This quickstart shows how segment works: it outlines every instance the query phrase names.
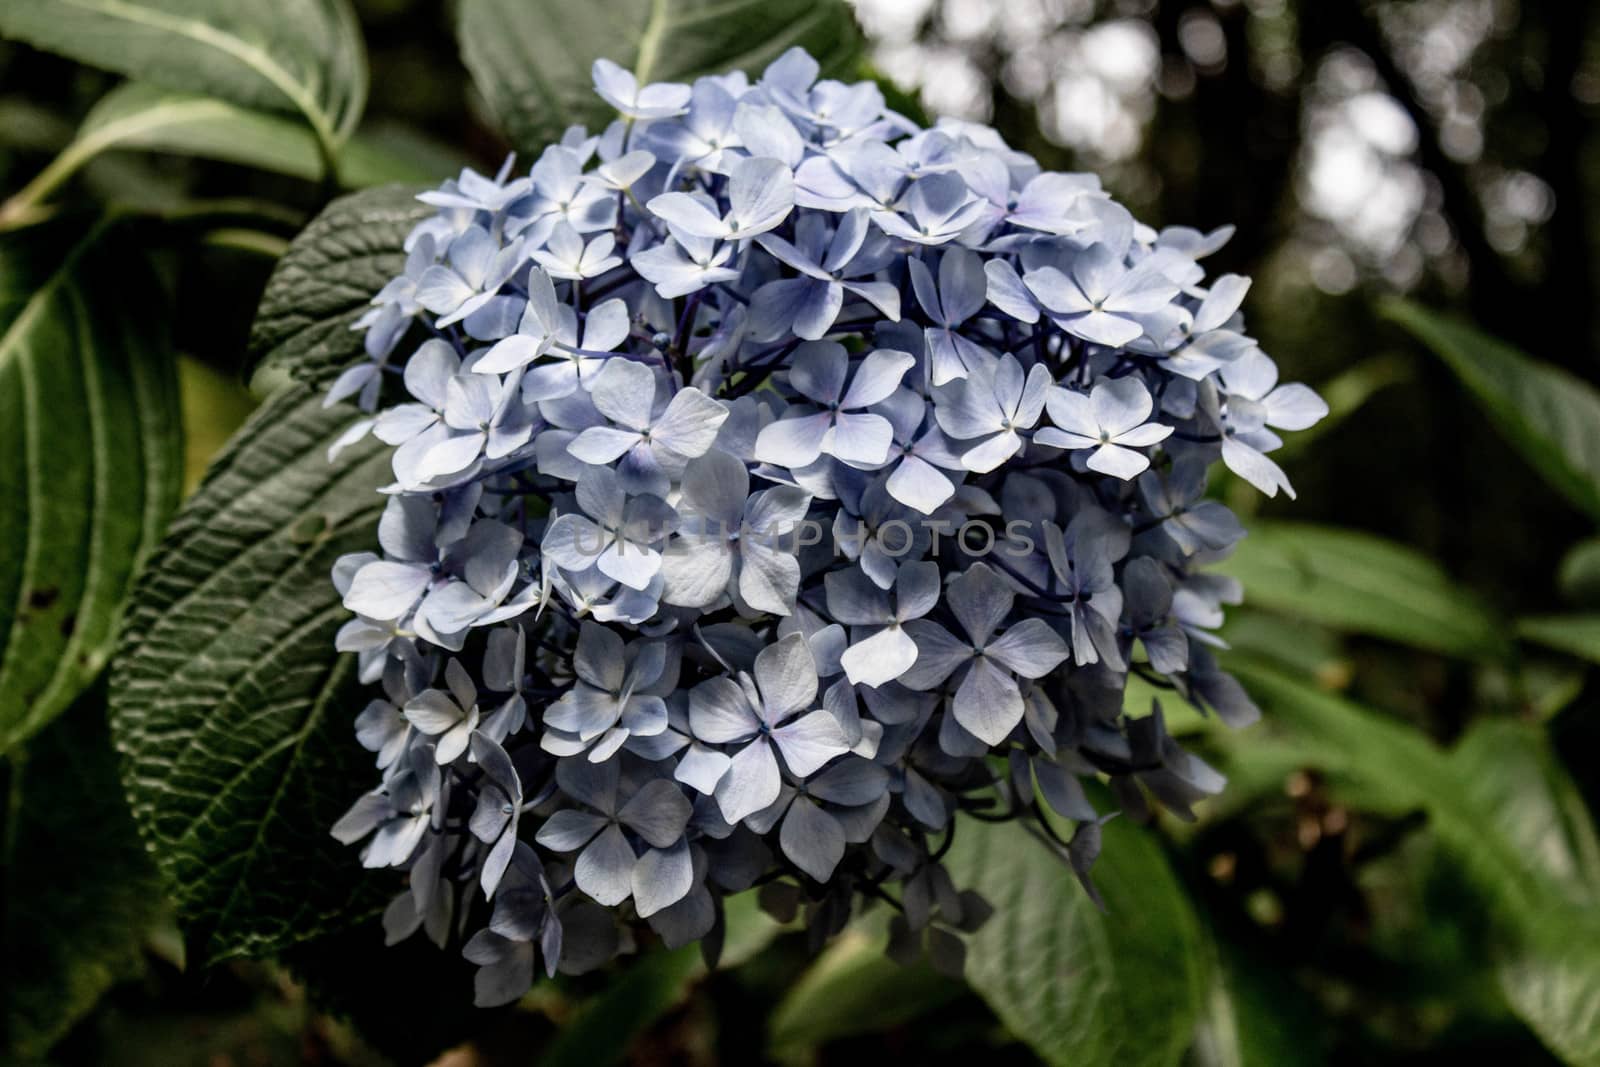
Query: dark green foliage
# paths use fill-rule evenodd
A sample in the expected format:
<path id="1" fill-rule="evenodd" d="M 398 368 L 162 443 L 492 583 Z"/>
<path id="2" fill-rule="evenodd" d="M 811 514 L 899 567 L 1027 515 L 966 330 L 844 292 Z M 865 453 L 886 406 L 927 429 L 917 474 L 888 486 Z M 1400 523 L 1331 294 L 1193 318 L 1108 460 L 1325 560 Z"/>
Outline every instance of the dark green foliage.
<path id="1" fill-rule="evenodd" d="M 1101 913 L 1080 888 L 1060 855 L 1020 824 L 960 823 L 949 864 L 958 885 L 975 887 L 992 904 L 996 913 L 969 941 L 966 977 L 1001 1019 L 1051 1065 L 1174 1065 L 1189 1046 L 1204 994 L 1200 930 L 1193 909 L 1148 830 L 1119 817 L 1104 828 L 1104 848 L 1092 875 L 1109 907 Z"/>
<path id="2" fill-rule="evenodd" d="M 115 756 L 105 724 L 103 691 L 93 690 L 31 741 L 25 759 L 12 758 L 2 765 L 7 787 L 3 801 L 9 818 L 0 847 L 0 1057 L 10 1062 L 39 1059 L 114 983 L 141 973 L 144 942 L 163 912 L 161 886 L 120 795 Z"/>
<path id="3" fill-rule="evenodd" d="M 0 510 L 0 636 L 0 753 L 18 744 L 64 710 L 100 672 L 110 655 L 127 592 L 142 561 L 152 550 L 181 491 L 182 459 L 176 369 L 167 344 L 165 302 L 126 228 L 69 219 L 0 236 L 0 496 L 7 502 Z"/>
<path id="4" fill-rule="evenodd" d="M 378 290 L 403 269 L 405 255 L 400 243 L 413 224 L 430 211 L 414 199 L 416 188 L 387 186 L 348 195 L 333 202 L 294 239 L 274 270 L 256 316 L 249 344 L 251 362 L 262 371 L 289 376 L 308 383 L 323 382 L 362 355 L 362 334 L 349 328 Z"/>
<path id="5" fill-rule="evenodd" d="M 470 1009 L 470 967 L 419 939 L 386 949 L 375 917 L 399 883 L 367 874 L 326 832 L 372 771 L 350 728 L 366 697 L 331 642 L 344 615 L 326 573 L 339 552 L 369 547 L 387 460 L 369 443 L 329 465 L 324 452 L 355 412 L 320 408 L 320 387 L 362 351 L 350 324 L 405 260 L 399 241 L 425 209 L 400 185 L 330 200 L 337 187 L 449 177 L 457 150 L 491 172 L 512 145 L 525 165 L 570 122 L 599 126 L 588 68 L 602 54 L 655 81 L 738 67 L 754 73 L 793 43 L 823 58 L 826 75 L 860 76 L 863 41 L 843 0 L 460 0 L 449 17 L 439 5 L 318 0 L 12 0 L 0 3 L 0 35 L 136 81 L 125 84 L 15 45 L 0 52 L 0 616 L 0 974 L 5 1062 L 94 1060 L 66 1034 L 108 990 L 146 971 L 150 932 L 173 910 L 191 948 L 186 989 L 228 984 L 213 960 L 271 956 L 304 986 L 310 1007 L 351 1021 L 375 1048 L 405 1064 L 473 1039 L 487 1062 L 758 1061 L 1177 1065 L 1461 1061 L 1600 1063 L 1600 851 L 1591 814 L 1600 790 L 1589 759 L 1600 643 L 1593 523 L 1600 515 L 1600 399 L 1594 391 L 1593 148 L 1583 60 L 1594 44 L 1589 4 L 1523 4 L 1524 32 L 1494 34 L 1473 60 L 1490 116 L 1482 160 L 1456 164 L 1378 17 L 1400 5 L 1156 3 L 1145 15 L 1166 73 L 1142 154 L 1107 170 L 1108 185 L 1154 221 L 1241 225 L 1214 265 L 1259 276 L 1248 313 L 1287 372 L 1324 390 L 1336 417 L 1280 455 L 1301 492 L 1295 525 L 1249 516 L 1252 536 L 1224 569 L 1245 581 L 1247 606 L 1231 612 L 1229 658 L 1266 712 L 1261 727 L 1225 734 L 1169 693 L 1138 689 L 1139 714 L 1159 695 L 1174 732 L 1203 745 L 1232 782 L 1195 828 L 1111 822 L 1095 877 L 1109 910 L 1099 913 L 1049 847 L 1020 827 L 963 822 L 949 864 L 997 908 L 968 946 L 968 985 L 881 956 L 886 904 L 812 963 L 799 936 L 749 935 L 738 969 L 708 978 L 693 956 L 647 944 L 613 971 L 540 986 L 522 1008 L 491 1014 Z M 1383 312 L 1438 357 L 1381 326 L 1363 292 L 1335 298 L 1275 276 L 1323 234 L 1293 200 L 1322 57 L 1360 49 L 1418 129 L 1419 155 L 1468 270 L 1459 284 L 1441 274 Z M 232 373 L 247 361 L 273 396 L 227 446 L 150 558 L 178 498 L 184 456 L 173 344 Z M 204 331 L 215 309 L 167 303 L 162 262 L 206 263 L 240 307 L 254 300 L 264 256 L 278 258 L 244 354 Z M 1477 192 L 1487 175 L 1529 170 L 1554 189 L 1554 217 L 1518 254 L 1497 253 Z M 1041 135 L 1037 112 L 995 83 L 994 124 L 1052 168 L 1075 162 Z M 275 1003 L 277 1028 L 317 1036 L 287 1055 L 357 1062 L 363 1053 Z M 1215 18 L 1228 61 L 1199 71 L 1185 58 L 1184 27 Z M 383 131 L 366 126 L 366 33 L 372 44 Z M 170 1046 L 204 1063 L 216 1052 L 189 1022 Z M 1006 58 L 973 39 L 962 46 L 976 66 L 998 71 Z M 1455 301 L 1494 335 L 1422 307 Z M 97 207 L 22 229 L 57 203 Z M 482 105 L 469 114 L 463 59 Z"/>
<path id="6" fill-rule="evenodd" d="M 387 458 L 373 447 L 356 448 L 331 465 L 325 451 L 350 420 L 347 411 L 325 409 L 311 388 L 295 384 L 280 391 L 245 424 L 180 513 L 137 591 L 112 679 L 113 726 L 135 817 L 161 868 L 199 961 L 268 953 L 349 926 L 383 905 L 384 886 L 360 875 L 326 830 L 350 803 L 369 757 L 346 742 L 360 702 L 352 660 L 331 654 L 333 635 L 346 616 L 326 575 L 338 554 L 366 545 L 383 500 L 373 491 L 384 479 Z"/>
<path id="7" fill-rule="evenodd" d="M 844 0 L 618 0 L 602 4 L 572 4 L 557 0 L 466 0 L 460 4 L 458 32 L 464 61 L 505 135 L 520 150 L 534 156 L 571 124 L 587 122 L 597 133 L 607 114 L 591 89 L 590 68 L 595 59 L 604 57 L 635 71 L 642 84 L 658 81 L 686 81 L 698 75 L 742 68 L 754 75 L 792 45 L 803 47 L 818 58 L 828 76 L 849 72 L 860 54 L 860 36 Z"/>

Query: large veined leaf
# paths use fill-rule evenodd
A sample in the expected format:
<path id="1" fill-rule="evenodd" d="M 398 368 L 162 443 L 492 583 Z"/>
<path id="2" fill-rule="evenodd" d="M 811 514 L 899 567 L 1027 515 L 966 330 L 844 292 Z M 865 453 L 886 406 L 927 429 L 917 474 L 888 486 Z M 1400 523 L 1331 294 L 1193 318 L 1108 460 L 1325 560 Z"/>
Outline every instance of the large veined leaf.
<path id="1" fill-rule="evenodd" d="M 1262 522 L 1253 526 L 1232 557 L 1216 569 L 1242 580 L 1247 604 L 1343 630 L 1381 637 L 1418 648 L 1465 656 L 1503 653 L 1506 641 L 1493 615 L 1467 589 L 1453 582 L 1441 568 L 1415 550 L 1368 534 L 1302 523 Z"/>
<path id="2" fill-rule="evenodd" d="M 1420 733 L 1388 717 L 1312 687 L 1256 660 L 1230 655 L 1226 664 L 1263 707 L 1264 744 L 1284 736 L 1297 748 L 1306 764 L 1372 781 L 1376 792 L 1428 810 L 1434 828 L 1448 846 L 1459 850 L 1488 888 L 1516 906 L 1558 889 L 1556 880 L 1537 878 L 1520 842 L 1502 832 L 1490 832 L 1502 816 L 1489 810 L 1498 805 L 1485 799 L 1495 791 L 1482 780 L 1483 775 L 1513 774 L 1514 762 L 1462 755 L 1459 763 Z"/>
<path id="3" fill-rule="evenodd" d="M 1109 911 L 1099 912 L 1061 859 L 1017 823 L 983 824 L 962 821 L 947 863 L 957 886 L 977 888 L 995 908 L 993 916 L 968 942 L 966 977 L 1005 1024 L 1046 1062 L 1059 1067 L 1153 1067 L 1178 1064 L 1189 1044 L 1205 990 L 1200 929 L 1190 904 L 1149 829 L 1118 819 L 1104 826 L 1104 849 L 1092 873 Z"/>
<path id="4" fill-rule="evenodd" d="M 93 690 L 30 742 L 25 758 L 13 760 L 7 800 L 12 805 L 0 870 L 8 873 L 0 903 L 0 1058 L 9 1063 L 36 1063 L 114 982 L 141 971 L 142 947 L 162 908 L 159 880 L 142 847 L 120 794 L 115 753 L 107 734 L 103 694 Z"/>
<path id="5" fill-rule="evenodd" d="M 0 6 L 0 34 L 85 63 L 172 89 L 216 96 L 246 107 L 299 113 L 328 153 L 353 132 L 364 108 L 367 85 L 366 59 L 359 26 L 347 0 L 276 0 L 246 3 L 235 0 L 8 0 Z"/>
<path id="6" fill-rule="evenodd" d="M 1600 1062 L 1600 962 L 1600 923 L 1595 923 L 1592 912 L 1575 914 L 1565 908 L 1527 914 L 1517 944 L 1502 950 L 1498 970 L 1501 988 L 1513 1008 L 1555 1054 L 1576 1067 L 1592 1067 Z"/>
<path id="7" fill-rule="evenodd" d="M 604 57 L 636 72 L 641 82 L 687 80 L 699 75 L 738 69 L 756 72 L 793 45 L 807 48 L 831 74 L 843 73 L 859 56 L 860 38 L 849 9 L 843 0 L 603 0 L 573 4 L 563 0 L 464 0 L 459 6 L 458 33 L 465 63 L 503 131 L 520 150 L 535 155 L 573 123 L 602 124 L 611 112 L 592 90 L 590 68 L 595 59 Z"/>
<path id="8" fill-rule="evenodd" d="M 183 463 L 176 370 L 166 338 L 162 295 L 124 232 L 66 221 L 0 237 L 0 497 L 0 651 L 0 752 L 20 742 L 66 708 L 100 671 L 112 651 L 122 607 L 138 567 L 157 542 L 180 489 Z"/>
<path id="9" fill-rule="evenodd" d="M 1600 838 L 1577 789 L 1549 744 L 1543 729 L 1529 723 L 1484 717 L 1475 722 L 1448 755 L 1456 775 L 1495 831 L 1520 851 L 1524 860 L 1573 893 L 1576 899 L 1600 901 Z"/>
<path id="10" fill-rule="evenodd" d="M 112 676 L 113 730 L 124 759 L 126 793 L 201 958 L 264 954 L 354 922 L 380 904 L 381 880 L 359 877 L 359 867 L 327 831 L 370 773 L 370 758 L 350 742 L 351 720 L 360 707 L 352 658 L 334 655 L 333 635 L 346 616 L 328 576 L 339 553 L 370 546 L 382 501 L 375 488 L 388 480 L 386 453 L 370 441 L 329 464 L 325 451 L 351 420 L 350 408 L 323 409 L 318 391 L 297 383 L 279 390 L 244 426 L 181 511 L 136 592 Z"/>
<path id="11" fill-rule="evenodd" d="M 1473 800 L 1472 814 L 1483 820 L 1478 832 L 1497 835 L 1519 854 L 1524 870 L 1510 875 L 1554 886 L 1565 900 L 1549 893 L 1531 909 L 1514 914 L 1514 935 L 1501 949 L 1496 965 L 1501 987 L 1510 1004 L 1552 1048 L 1573 1064 L 1600 1064 L 1600 928 L 1592 916 L 1600 898 L 1600 840 L 1580 794 L 1549 745 L 1543 730 L 1528 723 L 1483 718 L 1474 724 L 1449 755 L 1450 766 Z"/>
<path id="12" fill-rule="evenodd" d="M 127 82 L 112 90 L 91 109 L 71 142 L 29 186 L 33 198 L 44 195 L 102 152 L 120 148 L 167 152 L 247 165 L 311 181 L 322 179 L 325 165 L 313 130 L 291 118 L 240 106 L 218 97 L 179 91 L 145 83 Z M 340 151 L 337 164 L 339 183 L 354 188 L 397 182 L 435 182 L 454 172 L 426 167 L 358 134 Z"/>
<path id="13" fill-rule="evenodd" d="M 1470 734 L 1455 752 L 1445 753 L 1420 734 L 1367 709 L 1316 690 L 1259 663 L 1230 656 L 1228 665 L 1263 707 L 1265 729 L 1290 736 L 1304 763 L 1366 783 L 1374 793 L 1399 798 L 1427 813 L 1431 828 L 1490 906 L 1494 918 L 1501 985 L 1510 1004 L 1547 1045 L 1571 1064 L 1600 1064 L 1600 942 L 1600 922 L 1594 918 L 1600 887 L 1596 884 L 1594 830 L 1567 780 L 1538 739 L 1510 723 L 1486 728 L 1495 732 L 1478 740 Z"/>
<path id="14" fill-rule="evenodd" d="M 410 227 L 433 210 L 415 201 L 415 188 L 387 186 L 336 199 L 298 235 L 275 267 L 253 325 L 250 346 L 251 361 L 261 370 L 305 381 L 322 381 L 362 356 L 362 335 L 350 328 L 382 286 L 403 270 L 405 255 L 401 244 Z"/>
<path id="15" fill-rule="evenodd" d="M 1532 358 L 1456 318 L 1434 313 L 1409 302 L 1391 301 L 1384 306 L 1385 314 L 1420 339 L 1451 368 L 1507 439 L 1546 481 L 1589 515 L 1600 518 L 1600 391 L 1571 373 Z"/>

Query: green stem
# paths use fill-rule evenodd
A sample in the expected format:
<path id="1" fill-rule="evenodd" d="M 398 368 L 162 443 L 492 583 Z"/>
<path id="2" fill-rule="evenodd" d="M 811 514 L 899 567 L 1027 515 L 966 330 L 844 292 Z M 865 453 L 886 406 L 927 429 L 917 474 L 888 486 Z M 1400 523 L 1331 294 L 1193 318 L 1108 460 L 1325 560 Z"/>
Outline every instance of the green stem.
<path id="1" fill-rule="evenodd" d="M 98 138 L 88 138 L 72 142 L 42 171 L 20 190 L 0 205 L 0 230 L 20 227 L 39 220 L 45 213 L 40 203 L 58 188 L 104 147 Z"/>
<path id="2" fill-rule="evenodd" d="M 129 215 L 153 217 L 175 225 L 198 225 L 208 229 L 233 223 L 243 226 L 280 229 L 286 234 L 294 234 L 304 226 L 306 220 L 303 213 L 270 201 L 245 197 L 220 198 L 184 200 L 171 207 L 156 212 L 128 211 Z"/>
<path id="3" fill-rule="evenodd" d="M 320 187 L 321 199 L 325 203 L 338 196 L 342 188 L 338 166 L 338 148 L 324 129 L 319 126 L 313 126 L 318 155 L 321 162 L 322 172 Z"/>
<path id="4" fill-rule="evenodd" d="M 0 206 L 0 231 L 27 225 L 40 220 L 48 213 L 41 203 L 85 165 L 102 152 L 115 146 L 136 131 L 138 115 L 132 119 L 111 123 L 72 142 L 35 177 Z M 316 146 L 323 170 L 322 180 L 324 199 L 331 199 L 340 188 L 337 164 L 337 149 L 321 128 L 313 126 Z"/>
<path id="5" fill-rule="evenodd" d="M 206 233 L 203 239 L 205 243 L 213 246 L 255 253 L 270 259 L 282 258 L 290 243 L 282 237 L 246 227 L 219 227 Z"/>

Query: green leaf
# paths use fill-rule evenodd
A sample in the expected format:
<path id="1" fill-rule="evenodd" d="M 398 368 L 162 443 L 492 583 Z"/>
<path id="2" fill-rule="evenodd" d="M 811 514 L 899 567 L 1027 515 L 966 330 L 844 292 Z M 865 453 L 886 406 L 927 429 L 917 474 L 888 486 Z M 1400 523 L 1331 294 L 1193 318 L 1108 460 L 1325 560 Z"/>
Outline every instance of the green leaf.
<path id="1" fill-rule="evenodd" d="M 60 151 L 73 137 L 72 123 L 45 103 L 33 100 L 21 94 L 22 87 L 18 85 L 16 95 L 0 95 L 0 144 L 10 149 L 47 154 Z"/>
<path id="2" fill-rule="evenodd" d="M 1301 455 L 1317 440 L 1325 436 L 1362 408 L 1374 395 L 1394 385 L 1408 381 L 1413 375 L 1412 361 L 1390 352 L 1368 357 L 1317 386 L 1317 391 L 1329 408 L 1329 413 L 1313 426 L 1288 438 L 1274 458 L 1278 462 Z"/>
<path id="3" fill-rule="evenodd" d="M 1600 1028 L 1595 1021 L 1600 1009 L 1600 927 L 1589 912 L 1575 917 L 1571 909 L 1556 909 L 1525 916 L 1518 944 L 1502 952 L 1498 968 L 1501 989 L 1514 1009 L 1550 1049 L 1573 1067 L 1593 1067 L 1600 1062 Z"/>
<path id="4" fill-rule="evenodd" d="M 1505 642 L 1495 618 L 1470 592 L 1452 580 L 1440 567 L 1413 549 L 1368 534 L 1302 523 L 1262 522 L 1252 528 L 1232 557 L 1216 568 L 1242 581 L 1247 604 L 1346 631 L 1381 637 L 1418 648 L 1455 655 L 1504 654 Z"/>
<path id="5" fill-rule="evenodd" d="M 608 1067 L 622 1063 L 634 1039 L 682 999 L 692 979 L 703 972 L 698 946 L 691 945 L 672 951 L 655 951 L 631 962 L 612 979 L 603 992 L 591 999 L 565 1024 L 537 1060 L 542 1067 Z"/>
<path id="6" fill-rule="evenodd" d="M 1495 819 L 1473 795 L 1466 773 L 1452 765 L 1448 756 L 1421 733 L 1389 717 L 1311 687 L 1273 667 L 1249 658 L 1228 656 L 1225 663 L 1263 708 L 1264 744 L 1286 735 L 1299 750 L 1304 764 L 1350 776 L 1370 784 L 1372 793 L 1428 810 L 1434 828 L 1448 846 L 1459 851 L 1488 886 L 1514 904 L 1524 904 L 1542 888 L 1521 877 L 1528 866 L 1520 849 L 1502 834 L 1483 832 Z"/>
<path id="7" fill-rule="evenodd" d="M 350 741 L 351 717 L 359 702 L 352 658 L 334 654 L 333 635 L 347 616 L 327 575 L 338 554 L 371 546 L 383 498 L 374 490 L 389 479 L 387 453 L 369 440 L 330 464 L 325 451 L 352 420 L 349 408 L 323 409 L 318 390 L 293 384 L 279 391 L 251 417 L 186 504 L 139 585 L 112 675 L 113 730 L 126 762 L 124 780 L 136 819 L 165 876 L 197 955 L 205 959 L 264 954 L 356 922 L 382 904 L 382 882 L 363 877 L 351 853 L 333 840 L 327 830 L 359 792 L 371 760 Z"/>
<path id="8" fill-rule="evenodd" d="M 415 188 L 387 186 L 352 194 L 333 201 L 294 241 L 275 267 L 257 313 L 250 340 L 250 357 L 258 373 L 321 383 L 363 355 L 363 335 L 350 328 L 384 284 L 404 269 L 403 239 L 415 223 L 432 212 L 415 200 Z"/>
<path id="9" fill-rule="evenodd" d="M 1476 721 L 1448 755 L 1456 776 L 1487 820 L 1487 826 L 1519 851 L 1525 866 L 1531 864 L 1576 897 L 1600 903 L 1600 839 L 1578 790 L 1552 750 L 1543 728 L 1512 720 L 1487 718 Z"/>
<path id="10" fill-rule="evenodd" d="M 345 188 L 357 189 L 392 183 L 404 183 L 432 187 L 446 178 L 456 176 L 463 167 L 470 165 L 470 160 L 453 145 L 436 140 L 408 126 L 395 121 L 377 120 L 363 125 L 341 152 L 338 161 L 340 182 Z"/>
<path id="11" fill-rule="evenodd" d="M 1333 681 L 1348 677 L 1349 665 L 1343 658 L 1344 637 L 1328 627 L 1300 618 L 1290 618 L 1264 610 L 1258 610 L 1247 590 L 1245 606 L 1228 612 L 1225 624 L 1218 633 L 1231 648 L 1262 655 L 1305 676 Z M 1168 713 L 1169 725 L 1181 709 L 1193 710 L 1187 702 L 1164 699 L 1163 704 L 1172 708 Z M 1147 698 L 1134 712 L 1141 714 L 1149 710 L 1149 702 Z M 1216 726 L 1216 720 L 1206 717 L 1207 725 Z"/>
<path id="12" fill-rule="evenodd" d="M 364 108 L 367 85 L 366 56 L 357 19 L 346 0 L 276 0 L 246 4 L 230 0 L 9 0 L 0 7 L 0 35 L 165 88 L 214 96 L 248 108 L 301 114 L 328 156 L 353 132 Z"/>
<path id="13" fill-rule="evenodd" d="M 1248 957 L 1241 948 L 1213 937 L 1208 940 L 1211 948 L 1210 981 L 1202 1018 L 1191 1057 L 1195 1067 L 1276 1067 L 1286 1064 L 1308 1067 L 1328 1061 L 1327 1039 L 1319 1006 L 1274 965 Z"/>
<path id="14" fill-rule="evenodd" d="M 1422 341 L 1453 370 L 1505 437 L 1546 481 L 1578 508 L 1600 519 L 1600 391 L 1571 373 L 1532 358 L 1456 318 L 1439 314 L 1402 300 L 1385 303 L 1383 313 Z"/>
<path id="15" fill-rule="evenodd" d="M 1291 736 L 1305 764 L 1355 779 L 1387 804 L 1396 799 L 1426 812 L 1435 834 L 1487 902 L 1494 920 L 1501 984 L 1510 1004 L 1549 1047 L 1571 1064 L 1600 1064 L 1600 1031 L 1592 1024 L 1600 999 L 1600 923 L 1594 909 L 1600 901 L 1594 829 L 1572 787 L 1545 748 L 1542 735 L 1515 723 L 1480 725 L 1452 754 L 1443 752 L 1422 735 L 1382 715 L 1308 687 L 1268 666 L 1231 656 L 1226 663 L 1263 707 L 1266 730 Z"/>
<path id="16" fill-rule="evenodd" d="M 234 374 L 227 373 L 190 356 L 180 356 L 178 362 L 184 437 L 184 489 L 185 495 L 199 485 L 208 466 L 256 406 L 256 400 Z"/>
<path id="17" fill-rule="evenodd" d="M 1563 557 L 1558 572 L 1558 585 L 1562 595 L 1569 603 L 1588 608 L 1600 607 L 1600 538 L 1588 538 L 1572 546 Z"/>
<path id="18" fill-rule="evenodd" d="M 314 182 L 323 177 L 324 164 L 315 135 L 306 125 L 289 118 L 243 107 L 217 97 L 177 91 L 150 84 L 130 82 L 113 89 L 91 109 L 70 145 L 33 181 L 19 199 L 38 200 L 103 151 L 133 149 L 173 153 L 250 166 Z M 435 182 L 452 173 L 454 168 L 429 167 L 391 151 L 384 142 L 357 134 L 338 156 L 338 178 L 346 188 L 397 182 Z"/>
<path id="19" fill-rule="evenodd" d="M 1047 1063 L 1061 1067 L 1140 1067 L 1177 1064 L 1188 1046 L 1205 994 L 1200 927 L 1186 897 L 1162 854 L 1151 829 L 1119 819 L 1105 825 L 1103 850 L 1093 874 L 1109 912 L 1098 912 L 1061 858 L 1017 824 L 961 823 L 947 864 L 957 885 L 977 889 L 994 906 L 995 914 L 968 942 L 966 977 L 999 1017 Z"/>
<path id="20" fill-rule="evenodd" d="M 1557 615 L 1523 618 L 1516 623 L 1517 634 L 1523 639 L 1542 646 L 1564 652 L 1595 663 L 1600 663 L 1600 615 Z"/>
<path id="21" fill-rule="evenodd" d="M 402 263 L 401 237 L 425 210 L 406 189 L 389 187 L 335 200 L 295 241 L 270 278 L 253 333 L 253 350 L 278 372 L 306 379 L 283 385 L 236 435 L 181 513 L 141 586 L 113 675 L 113 726 L 127 759 L 125 781 L 141 829 L 155 852 L 200 957 L 266 954 L 355 924 L 382 905 L 383 884 L 367 877 L 326 831 L 354 798 L 371 762 L 350 742 L 353 663 L 333 652 L 333 634 L 346 616 L 327 574 L 339 553 L 370 547 L 384 499 L 374 490 L 391 479 L 385 451 L 369 440 L 329 465 L 325 449 L 354 418 L 349 406 L 322 409 L 319 383 L 361 353 L 361 338 L 348 325 Z"/>
<path id="22" fill-rule="evenodd" d="M 735 969 L 760 954 L 786 928 L 760 908 L 758 891 L 748 890 L 723 898 L 724 926 L 723 943 L 716 970 L 722 971 Z"/>
<path id="23" fill-rule="evenodd" d="M 1463 783 L 1472 800 L 1466 814 L 1478 823 L 1478 835 L 1499 837 L 1520 858 L 1520 868 L 1504 872 L 1506 878 L 1529 884 L 1536 894 L 1525 906 L 1491 889 L 1509 936 L 1496 955 L 1500 988 L 1513 1008 L 1554 1052 L 1573 1064 L 1600 1065 L 1600 1029 L 1594 1022 L 1600 1007 L 1600 922 L 1594 918 L 1600 903 L 1600 838 L 1581 795 L 1548 743 L 1545 731 L 1528 723 L 1487 719 L 1476 722 L 1448 756 L 1456 781 Z"/>
<path id="24" fill-rule="evenodd" d="M 0 986 L 1 1058 L 11 1063 L 36 1061 L 118 981 L 142 972 L 142 945 L 162 910 L 159 880 L 142 847 L 119 790 L 116 758 L 106 729 L 104 695 L 95 690 L 43 731 L 4 764 L 11 780 L 7 801 L 12 813 L 0 866 L 5 882 L 0 888 Z"/>
<path id="25" fill-rule="evenodd" d="M 604 989 L 580 1005 L 539 1058 L 540 1067 L 602 1067 L 623 1062 L 630 1048 L 653 1024 L 686 999 L 697 982 L 708 974 L 699 944 L 678 949 L 653 951 L 621 967 Z M 724 903 L 724 942 L 718 970 L 730 970 L 751 959 L 784 928 L 759 909 L 757 893 L 753 890 L 727 897 Z"/>
<path id="26" fill-rule="evenodd" d="M 636 72 L 640 82 L 677 81 L 739 68 L 755 74 L 792 45 L 804 47 L 819 59 L 826 73 L 850 72 L 860 52 L 860 35 L 844 0 L 607 0 L 573 4 L 562 0 L 464 0 L 459 6 L 458 34 L 465 63 L 500 127 L 518 149 L 535 156 L 573 123 L 603 126 L 612 112 L 593 92 L 590 69 L 595 58 L 607 58 Z"/>
<path id="27" fill-rule="evenodd" d="M 182 485 L 182 446 L 176 373 L 166 334 L 165 302 L 147 267 L 122 230 L 67 221 L 0 236 L 0 493 L 7 502 L 0 515 L 0 684 L 0 753 L 20 742 L 66 708 L 100 672 L 111 653 L 124 603 L 139 567 L 157 542 Z"/>
<path id="28" fill-rule="evenodd" d="M 959 997 L 964 991 L 962 984 L 935 971 L 925 960 L 906 967 L 885 956 L 889 930 L 881 914 L 849 926 L 817 957 L 774 1009 L 769 1022 L 768 1047 L 775 1060 L 809 1062 L 811 1053 L 828 1042 L 858 1034 L 876 1032 L 908 1022 Z"/>

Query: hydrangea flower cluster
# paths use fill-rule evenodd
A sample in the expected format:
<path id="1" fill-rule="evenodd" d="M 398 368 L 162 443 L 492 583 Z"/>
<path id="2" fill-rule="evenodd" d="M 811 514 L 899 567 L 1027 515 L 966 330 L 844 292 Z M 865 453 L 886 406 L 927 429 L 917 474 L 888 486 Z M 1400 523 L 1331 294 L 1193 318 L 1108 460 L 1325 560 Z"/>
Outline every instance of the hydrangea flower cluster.
<path id="1" fill-rule="evenodd" d="M 1290 485 L 1268 453 L 1327 409 L 1305 385 L 1283 385 L 1238 315 L 1249 282 L 1198 266 L 1229 234 L 1143 227 L 1089 175 L 1046 172 L 987 127 L 947 119 L 926 130 L 889 110 L 875 84 L 819 80 L 817 62 L 796 48 L 751 82 L 742 73 L 648 86 L 604 59 L 593 66 L 595 88 L 619 115 L 598 137 L 574 127 L 521 177 L 465 173 L 418 198 L 438 210 L 407 237 L 408 262 L 360 321 L 370 358 L 340 376 L 327 400 L 355 399 L 366 413 L 335 449 L 371 433 L 394 449 L 378 551 L 343 557 L 332 575 L 353 618 L 337 636 L 381 693 L 357 718 L 357 740 L 375 754 L 381 780 L 333 828 L 373 868 L 401 868 L 409 879 L 384 918 L 391 941 L 420 932 L 477 963 L 480 1004 L 517 999 L 540 970 L 582 972 L 629 950 L 646 927 L 668 945 L 721 943 L 724 896 L 758 886 L 770 911 L 803 915 L 819 942 L 870 898 L 895 907 L 892 950 L 959 966 L 961 940 L 988 912 L 940 863 L 965 819 L 1025 818 L 1086 884 L 1105 818 L 1158 801 L 1182 815 L 1223 780 L 1165 732 L 1162 715 L 1124 716 L 1124 685 L 1132 672 L 1236 726 L 1259 713 L 1210 653 L 1235 583 L 1200 571 L 1244 534 L 1228 508 L 1203 496 L 1215 459 L 1269 495 Z M 1085 780 L 1106 780 L 1117 805 L 1092 802 Z M 1059 834 L 1038 803 L 1076 828 Z"/>

